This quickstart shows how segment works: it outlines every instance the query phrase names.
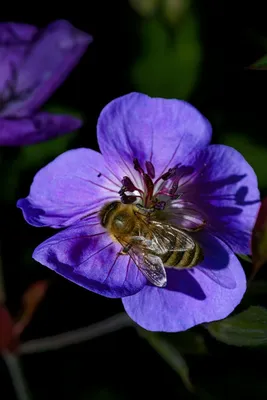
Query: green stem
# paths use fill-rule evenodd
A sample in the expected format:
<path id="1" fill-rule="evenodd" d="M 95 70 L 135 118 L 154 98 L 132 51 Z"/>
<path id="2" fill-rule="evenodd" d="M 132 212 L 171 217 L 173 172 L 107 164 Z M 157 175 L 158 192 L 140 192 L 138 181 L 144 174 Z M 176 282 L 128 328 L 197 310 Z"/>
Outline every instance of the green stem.
<path id="1" fill-rule="evenodd" d="M 8 352 L 6 352 L 2 354 L 2 355 L 8 369 L 16 395 L 18 400 L 29 400 L 31 399 L 27 385 L 20 366 L 18 357 Z"/>
<path id="2" fill-rule="evenodd" d="M 121 329 L 127 327 L 134 326 L 133 322 L 126 313 L 121 313 L 107 319 L 97 323 L 91 325 L 87 327 L 53 336 L 28 341 L 22 344 L 19 349 L 19 354 L 27 354 L 57 350 L 61 348 L 79 343 L 93 339 L 98 337 Z"/>

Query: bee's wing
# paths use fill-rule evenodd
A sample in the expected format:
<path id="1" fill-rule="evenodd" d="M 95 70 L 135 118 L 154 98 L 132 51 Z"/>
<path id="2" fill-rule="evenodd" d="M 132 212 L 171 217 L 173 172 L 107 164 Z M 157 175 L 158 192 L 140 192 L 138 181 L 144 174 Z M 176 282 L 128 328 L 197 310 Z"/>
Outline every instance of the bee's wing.
<path id="1" fill-rule="evenodd" d="M 117 238 L 118 242 L 122 245 L 124 249 L 127 248 L 127 253 L 131 258 L 134 262 L 138 268 L 149 281 L 154 285 L 160 287 L 166 286 L 167 282 L 167 278 L 165 269 L 162 260 L 157 256 L 150 253 L 146 251 L 146 246 L 143 244 L 147 242 L 144 237 L 138 235 L 137 239 L 130 243 L 125 242 Z"/>
<path id="2" fill-rule="evenodd" d="M 128 254 L 132 259 L 139 269 L 150 282 L 155 286 L 162 287 L 166 286 L 167 282 L 167 278 L 165 269 L 162 260 L 157 256 L 148 253 L 142 252 L 138 247 L 134 246 L 130 248 Z"/>
<path id="3" fill-rule="evenodd" d="M 150 221 L 149 225 L 151 228 L 151 240 L 143 244 L 146 248 L 160 255 L 170 251 L 183 252 L 189 250 L 194 249 L 195 245 L 195 241 L 189 234 L 184 231 L 177 228 L 169 224 L 167 224 L 157 221 Z"/>

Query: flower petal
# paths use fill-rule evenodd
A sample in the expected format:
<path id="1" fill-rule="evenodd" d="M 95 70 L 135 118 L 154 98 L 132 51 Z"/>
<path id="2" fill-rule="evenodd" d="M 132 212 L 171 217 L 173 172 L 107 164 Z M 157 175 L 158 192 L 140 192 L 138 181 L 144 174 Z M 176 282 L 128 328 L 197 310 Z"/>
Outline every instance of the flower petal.
<path id="1" fill-rule="evenodd" d="M 31 118 L 14 119 L 0 118 L 0 146 L 17 146 L 33 144 L 57 137 L 75 130 L 81 126 L 82 122 L 80 119 L 65 115 L 57 115 L 43 112 L 36 114 Z"/>
<path id="2" fill-rule="evenodd" d="M 234 288 L 227 288 L 223 285 L 217 283 L 201 271 L 196 267 L 189 271 L 182 270 L 168 269 L 167 274 L 168 283 L 166 288 L 157 288 L 150 285 L 145 286 L 140 292 L 134 295 L 123 299 L 123 303 L 126 311 L 133 320 L 145 329 L 153 331 L 178 332 L 186 330 L 196 325 L 222 319 L 228 316 L 240 302 L 246 289 L 246 278 L 243 270 L 238 260 L 229 248 L 220 240 L 210 236 L 202 235 L 202 245 L 204 248 L 205 259 L 201 265 L 202 270 L 206 269 L 208 272 L 214 266 L 213 272 L 215 276 L 218 271 L 219 279 L 225 276 L 225 283 L 232 279 L 236 283 Z"/>
<path id="3" fill-rule="evenodd" d="M 101 154 L 89 149 L 80 148 L 68 151 L 59 156 L 36 174 L 31 187 L 29 196 L 18 201 L 17 205 L 23 212 L 24 217 L 29 224 L 39 227 L 44 226 L 49 226 L 55 228 L 65 227 L 88 214 L 96 212 L 106 202 L 120 199 L 118 193 L 120 187 L 115 178 L 104 165 L 104 160 Z"/>
<path id="4" fill-rule="evenodd" d="M 15 23 L 0 23 L 0 97 L 2 101 L 0 108 L 0 112 L 5 109 L 6 103 L 9 99 L 10 95 L 10 86 L 14 70 L 18 67 L 22 60 L 29 45 L 38 29 L 31 25 Z"/>
<path id="5" fill-rule="evenodd" d="M 27 55 L 17 72 L 16 79 L 16 87 L 17 99 L 10 103 L 4 113 L 5 116 L 24 116 L 28 115 L 42 105 L 55 90 L 65 79 L 80 59 L 92 41 L 92 37 L 84 32 L 81 31 L 72 26 L 68 21 L 63 20 L 59 20 L 50 24 L 43 30 L 41 30 L 36 40 L 32 42 L 28 49 Z M 18 96 L 23 93 L 27 95 L 20 96 Z"/>
<path id="6" fill-rule="evenodd" d="M 37 261 L 53 270 L 73 282 L 87 289 L 108 297 L 121 297 L 131 295 L 142 289 L 146 283 L 146 280 L 142 274 L 128 256 L 117 255 L 121 248 L 118 244 L 115 244 L 106 232 L 100 225 L 96 218 L 78 223 L 64 230 L 47 240 L 36 248 L 33 254 L 33 258 Z"/>
<path id="7" fill-rule="evenodd" d="M 180 100 L 170 100 L 150 97 L 139 93 L 130 93 L 111 102 L 103 109 L 98 122 L 98 140 L 101 151 L 105 159 L 118 164 L 118 172 L 122 170 L 128 175 L 127 170 L 130 166 L 133 170 L 133 159 L 137 158 L 144 170 L 146 169 L 146 160 L 154 165 L 156 177 L 183 160 L 185 156 L 193 150 L 207 146 L 211 138 L 211 127 L 208 121 L 190 104 Z"/>
<path id="8" fill-rule="evenodd" d="M 188 158 L 185 164 L 193 167 L 195 171 L 191 180 L 187 176 L 183 185 L 179 186 L 179 190 L 182 195 L 181 199 L 195 203 L 197 209 L 204 213 L 208 218 L 206 227 L 223 240 L 237 253 L 250 254 L 250 241 L 252 229 L 254 225 L 259 207 L 260 196 L 257 182 L 257 178 L 252 168 L 246 161 L 240 153 L 233 148 L 223 145 L 211 145 L 205 149 L 201 150 Z"/>
<path id="9" fill-rule="evenodd" d="M 37 31 L 37 28 L 28 24 L 9 22 L 0 23 L 0 45 L 1 51 L 5 47 L 10 47 L 13 49 L 13 45 L 22 45 L 28 42 L 32 41 L 33 38 Z"/>

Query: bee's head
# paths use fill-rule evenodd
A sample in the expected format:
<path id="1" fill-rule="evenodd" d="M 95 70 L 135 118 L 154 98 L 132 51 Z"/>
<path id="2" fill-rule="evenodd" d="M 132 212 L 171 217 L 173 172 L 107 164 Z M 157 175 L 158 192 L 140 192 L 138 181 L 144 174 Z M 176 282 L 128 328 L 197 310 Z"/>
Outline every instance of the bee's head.
<path id="1" fill-rule="evenodd" d="M 134 214 L 130 209 L 126 210 L 127 209 L 123 209 L 114 215 L 112 225 L 113 225 L 113 229 L 117 231 L 118 234 L 124 234 L 126 235 L 132 232 L 134 228 L 136 223 Z"/>

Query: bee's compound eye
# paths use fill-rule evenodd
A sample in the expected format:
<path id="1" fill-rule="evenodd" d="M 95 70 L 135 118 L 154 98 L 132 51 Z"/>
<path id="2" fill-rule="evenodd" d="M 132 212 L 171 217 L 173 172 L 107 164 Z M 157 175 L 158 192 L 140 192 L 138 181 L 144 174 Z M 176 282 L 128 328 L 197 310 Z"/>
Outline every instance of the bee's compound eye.
<path id="1" fill-rule="evenodd" d="M 117 217 L 114 221 L 115 226 L 119 229 L 119 228 L 123 228 L 125 224 L 126 223 L 122 220 L 124 219 L 118 218 Z"/>
<path id="2" fill-rule="evenodd" d="M 134 225 L 134 221 L 131 218 L 130 219 L 128 214 L 125 214 L 121 213 L 114 218 L 113 223 L 113 227 L 119 232 L 124 233 L 126 234 L 132 230 Z"/>
<path id="3" fill-rule="evenodd" d="M 125 219 L 123 215 L 119 215 L 114 218 L 114 223 L 115 227 L 119 230 L 123 230 L 126 224 L 126 223 Z"/>

